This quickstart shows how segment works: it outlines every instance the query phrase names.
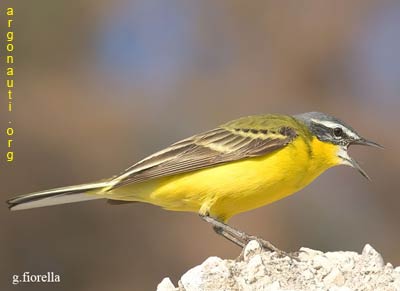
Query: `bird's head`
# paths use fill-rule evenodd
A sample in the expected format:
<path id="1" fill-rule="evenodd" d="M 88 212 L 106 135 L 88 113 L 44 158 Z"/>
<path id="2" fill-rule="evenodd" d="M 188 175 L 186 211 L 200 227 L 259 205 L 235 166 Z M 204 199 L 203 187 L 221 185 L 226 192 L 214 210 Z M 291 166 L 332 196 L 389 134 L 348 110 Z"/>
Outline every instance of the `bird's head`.
<path id="1" fill-rule="evenodd" d="M 384 148 L 377 143 L 366 139 L 361 136 L 351 127 L 334 117 L 320 112 L 309 112 L 293 116 L 298 120 L 304 123 L 309 129 L 320 141 L 330 143 L 337 146 L 337 156 L 340 160 L 340 164 L 350 166 L 358 170 L 365 178 L 370 179 L 366 172 L 361 168 L 357 161 L 350 157 L 348 153 L 348 149 L 350 145 L 362 145 L 371 146 L 379 148 Z"/>

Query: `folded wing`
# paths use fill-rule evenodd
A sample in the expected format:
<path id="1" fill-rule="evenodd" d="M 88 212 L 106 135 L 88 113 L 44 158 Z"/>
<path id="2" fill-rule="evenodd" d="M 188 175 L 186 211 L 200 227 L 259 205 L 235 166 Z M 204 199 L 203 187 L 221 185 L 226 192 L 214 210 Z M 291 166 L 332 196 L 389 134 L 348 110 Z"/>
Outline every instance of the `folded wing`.
<path id="1" fill-rule="evenodd" d="M 110 190 L 132 183 L 143 182 L 152 179 L 194 171 L 225 163 L 231 162 L 247 158 L 261 156 L 284 147 L 294 139 L 297 135 L 296 131 L 290 127 L 273 128 L 273 130 L 266 128 L 247 128 L 241 123 L 240 126 L 231 125 L 227 127 L 219 127 L 213 130 L 193 136 L 173 144 L 167 148 L 152 155 L 142 160 L 126 170 L 114 178 L 114 183 Z"/>

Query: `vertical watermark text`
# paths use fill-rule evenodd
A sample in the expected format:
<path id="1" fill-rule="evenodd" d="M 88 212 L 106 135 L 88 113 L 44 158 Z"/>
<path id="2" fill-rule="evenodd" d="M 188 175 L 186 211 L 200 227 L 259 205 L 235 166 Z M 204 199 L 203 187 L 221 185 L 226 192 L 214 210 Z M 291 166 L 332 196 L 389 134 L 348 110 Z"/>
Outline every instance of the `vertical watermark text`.
<path id="1" fill-rule="evenodd" d="M 7 104 L 1 109 L 0 114 L 4 116 L 3 120 L 7 122 L 0 137 L 1 141 L 5 144 L 5 153 L 1 153 L 1 160 L 10 163 L 14 162 L 15 155 L 14 150 L 14 145 L 15 131 L 13 119 L 14 102 L 15 70 L 14 63 L 15 59 L 15 33 L 14 28 L 15 12 L 13 7 L 8 7 L 3 11 L 1 11 L 2 17 L 6 18 L 5 27 L 5 34 L 0 38 L 6 41 L 2 44 L 3 48 L 0 50 L 5 53 L 0 53 L 0 61 L 4 64 L 3 71 L 1 75 L 5 77 L 0 84 L 0 94 L 4 99 L 0 104 Z"/>

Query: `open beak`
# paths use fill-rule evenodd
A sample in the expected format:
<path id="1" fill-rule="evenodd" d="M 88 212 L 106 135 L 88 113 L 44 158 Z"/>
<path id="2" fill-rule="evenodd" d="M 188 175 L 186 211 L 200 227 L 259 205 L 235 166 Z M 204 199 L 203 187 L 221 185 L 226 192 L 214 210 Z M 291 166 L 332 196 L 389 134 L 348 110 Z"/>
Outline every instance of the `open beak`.
<path id="1" fill-rule="evenodd" d="M 342 160 L 343 161 L 342 164 L 350 166 L 354 168 L 364 177 L 368 180 L 370 181 L 371 179 L 368 175 L 360 166 L 356 160 L 352 158 L 347 155 L 346 157 L 340 156 L 340 157 Z"/>
<path id="2" fill-rule="evenodd" d="M 369 180 L 371 180 L 367 173 L 361 168 L 357 161 L 349 156 L 347 152 L 347 148 L 343 149 L 341 149 L 339 155 L 338 155 L 342 160 L 342 164 L 350 166 L 354 168 L 364 177 Z M 370 146 L 382 149 L 385 148 L 379 144 L 368 140 L 364 138 L 358 138 L 360 139 L 354 141 L 349 144 L 352 145 L 361 145 Z"/>

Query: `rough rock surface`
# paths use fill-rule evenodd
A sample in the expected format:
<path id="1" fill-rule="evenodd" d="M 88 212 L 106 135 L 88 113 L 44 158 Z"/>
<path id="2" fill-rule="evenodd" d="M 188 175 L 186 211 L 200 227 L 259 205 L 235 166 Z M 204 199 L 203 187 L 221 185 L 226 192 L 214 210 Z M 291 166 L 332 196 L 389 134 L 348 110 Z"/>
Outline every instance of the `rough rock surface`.
<path id="1" fill-rule="evenodd" d="M 305 290 L 356 291 L 367 290 L 400 291 L 400 267 L 395 268 L 389 263 L 385 264 L 380 254 L 367 244 L 361 254 L 353 252 L 323 252 L 306 248 L 301 248 L 298 261 L 288 257 L 280 257 L 275 253 L 264 251 L 257 241 L 251 241 L 244 250 L 240 259 L 234 260 L 223 260 L 217 257 L 209 257 L 202 264 L 191 269 L 182 276 L 176 288 L 169 278 L 164 278 L 158 286 L 157 291 L 171 291 L 258 290 L 272 291 L 287 290 Z"/>

